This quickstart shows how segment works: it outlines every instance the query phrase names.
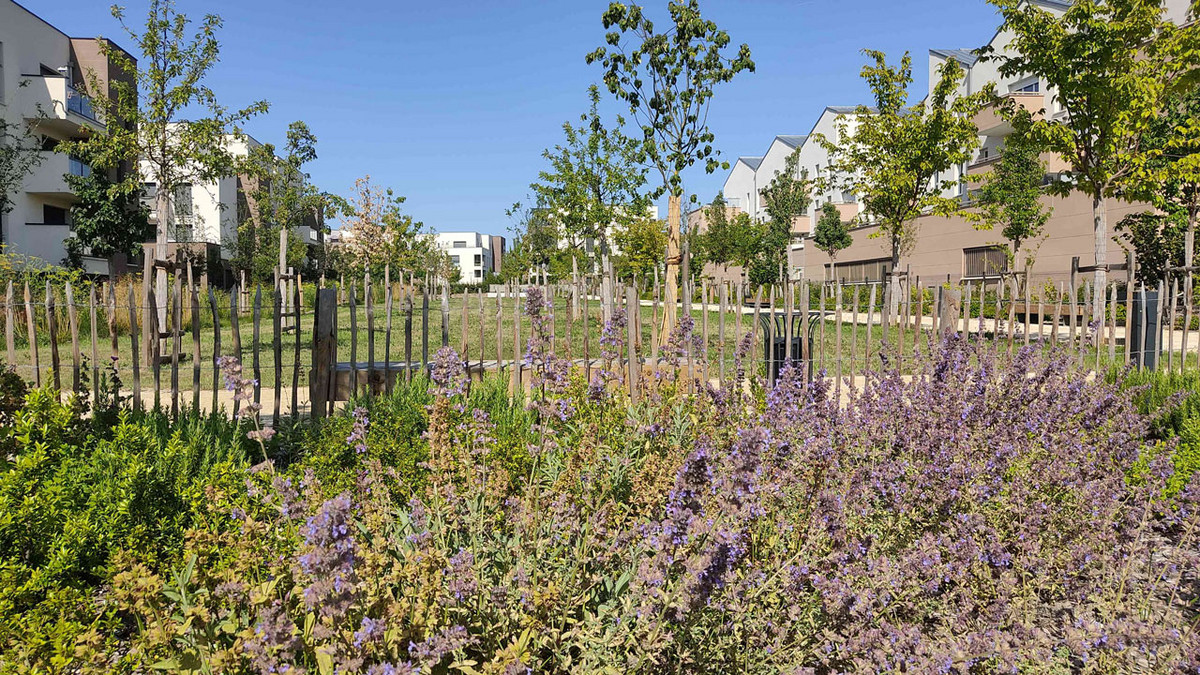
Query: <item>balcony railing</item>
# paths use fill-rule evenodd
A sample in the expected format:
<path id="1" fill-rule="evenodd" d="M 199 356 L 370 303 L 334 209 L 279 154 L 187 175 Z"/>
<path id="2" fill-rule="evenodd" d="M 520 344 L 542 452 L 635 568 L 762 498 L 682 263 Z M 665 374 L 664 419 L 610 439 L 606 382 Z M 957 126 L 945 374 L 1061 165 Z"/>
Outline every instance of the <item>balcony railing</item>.
<path id="1" fill-rule="evenodd" d="M 67 108 L 69 112 L 73 112 L 93 121 L 97 121 L 92 105 L 89 99 L 75 88 L 68 85 L 67 90 Z"/>

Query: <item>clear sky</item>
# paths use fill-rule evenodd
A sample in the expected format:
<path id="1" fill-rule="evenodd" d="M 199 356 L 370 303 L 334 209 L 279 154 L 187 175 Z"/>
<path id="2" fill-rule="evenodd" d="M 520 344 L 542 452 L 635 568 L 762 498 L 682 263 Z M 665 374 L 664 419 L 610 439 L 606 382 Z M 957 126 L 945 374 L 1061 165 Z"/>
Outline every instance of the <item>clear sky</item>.
<path id="1" fill-rule="evenodd" d="M 393 1 L 389 0 L 178 0 L 179 9 L 192 16 L 214 11 L 223 17 L 221 62 L 209 80 L 221 103 L 231 107 L 266 98 L 272 110 L 248 124 L 247 131 L 260 141 L 281 144 L 288 122 L 302 118 L 318 137 L 319 158 L 309 169 L 319 187 L 346 196 L 363 173 L 406 196 L 408 212 L 438 231 L 471 230 L 508 235 L 505 208 L 524 197 L 543 164 L 542 150 L 561 141 L 564 121 L 575 122 L 586 107 L 586 88 L 599 79 L 600 65 L 586 65 L 584 55 L 603 42 L 602 15 L 608 0 Z M 990 40 L 999 21 L 993 8 L 983 0 L 701 0 L 702 12 L 727 31 L 735 44 L 748 43 L 757 69 L 718 89 L 708 118 L 723 158 L 762 154 L 775 134 L 806 134 L 824 106 L 866 103 L 867 91 L 859 77 L 863 48 L 881 49 L 896 59 L 906 50 L 914 54 L 915 100 L 926 90 L 928 48 L 978 47 Z M 103 35 L 134 51 L 103 0 L 21 0 L 22 4 L 72 36 Z M 685 175 L 685 189 L 707 201 L 722 187 L 724 172 L 708 175 L 698 166 Z M 145 1 L 125 0 L 131 24 L 144 17 Z M 651 16 L 665 23 L 665 0 L 647 3 Z"/>

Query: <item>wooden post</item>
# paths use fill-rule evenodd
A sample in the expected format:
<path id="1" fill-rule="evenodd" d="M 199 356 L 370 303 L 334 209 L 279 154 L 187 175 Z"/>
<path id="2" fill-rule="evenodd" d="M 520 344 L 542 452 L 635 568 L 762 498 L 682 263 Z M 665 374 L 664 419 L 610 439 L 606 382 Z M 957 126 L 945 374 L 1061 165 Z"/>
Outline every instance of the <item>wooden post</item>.
<path id="1" fill-rule="evenodd" d="M 292 420 L 298 419 L 298 411 L 299 405 L 298 394 L 300 375 L 300 363 L 302 330 L 301 323 L 303 300 L 301 285 L 301 277 L 296 274 L 292 288 L 293 296 L 292 300 L 294 319 L 293 367 L 292 372 L 291 407 Z"/>
<path id="2" fill-rule="evenodd" d="M 68 309 L 68 320 L 72 343 L 72 391 L 78 393 L 81 386 L 81 354 L 79 344 L 79 333 L 78 320 L 72 284 L 68 281 L 65 287 L 65 298 Z"/>
<path id="3" fill-rule="evenodd" d="M 231 332 L 233 356 L 237 359 L 240 365 L 242 362 L 242 350 L 239 320 L 239 315 L 240 307 L 244 304 L 241 300 L 241 289 L 236 283 L 230 294 L 231 314 Z M 233 405 L 233 411 L 235 418 L 240 410 L 241 401 L 235 399 Z"/>
<path id="4" fill-rule="evenodd" d="M 384 275 L 385 295 L 385 347 L 384 351 L 385 365 L 385 392 L 390 395 L 393 389 L 392 366 L 391 352 L 393 313 L 393 288 L 390 276 L 390 265 L 385 265 Z"/>
<path id="5" fill-rule="evenodd" d="M 849 368 L 849 378 L 855 378 L 856 368 L 857 336 L 859 320 L 860 286 L 856 284 L 853 288 L 853 303 L 851 313 L 851 325 L 852 327 L 850 339 Z M 807 341 L 807 334 L 805 338 Z"/>
<path id="6" fill-rule="evenodd" d="M 449 346 L 449 293 L 448 282 L 442 281 L 441 304 L 441 344 L 443 348 Z"/>
<path id="7" fill-rule="evenodd" d="M 273 426 L 278 426 L 281 419 L 280 413 L 281 409 L 282 381 L 282 348 L 283 284 L 274 288 L 273 299 L 274 308 L 272 325 L 273 329 L 274 375 L 273 404 Z"/>
<path id="8" fill-rule="evenodd" d="M 172 288 L 171 337 L 171 409 L 172 417 L 178 418 L 179 408 L 179 361 L 181 349 L 182 329 L 182 276 L 176 271 Z"/>
<path id="9" fill-rule="evenodd" d="M 5 306 L 6 312 L 6 334 L 7 360 L 9 367 L 16 369 L 14 318 L 13 304 L 14 300 L 13 287 L 11 279 L 7 285 Z"/>
<path id="10" fill-rule="evenodd" d="M 133 396 L 134 408 L 142 409 L 139 360 L 139 347 L 137 343 L 138 328 L 136 300 L 136 292 L 132 282 L 128 287 L 128 309 L 130 324 L 130 331 L 129 335 L 131 350 L 133 385 Z"/>
<path id="11" fill-rule="evenodd" d="M 513 313 L 513 343 L 512 374 L 511 386 L 514 397 L 519 394 L 521 390 L 522 365 L 520 359 L 520 325 L 521 321 L 520 306 L 520 292 L 518 288 L 514 298 Z"/>
<path id="12" fill-rule="evenodd" d="M 940 338 L 957 331 L 958 318 L 960 313 L 963 297 L 961 289 L 940 287 L 941 291 L 940 313 L 938 320 L 939 327 L 942 333 L 939 337 Z"/>
<path id="13" fill-rule="evenodd" d="M 91 357 L 92 369 L 93 401 L 99 401 L 99 371 L 100 373 L 98 354 L 98 330 L 97 323 L 98 315 L 96 301 L 96 288 L 94 285 L 89 288 L 89 312 L 91 339 Z"/>
<path id="14" fill-rule="evenodd" d="M 878 287 L 877 284 L 871 283 L 867 308 L 867 324 L 866 339 L 864 362 L 864 374 L 871 371 L 873 366 L 872 353 L 873 344 L 872 342 L 873 316 Z"/>
<path id="15" fill-rule="evenodd" d="M 252 313 L 252 353 L 254 380 L 254 403 L 261 405 L 261 383 L 260 344 L 261 330 L 260 326 L 261 312 L 261 284 L 256 284 Z"/>
<path id="16" fill-rule="evenodd" d="M 842 390 L 843 368 L 843 355 L 842 350 L 843 334 L 843 319 L 842 296 L 840 282 L 835 279 L 834 284 L 835 291 L 834 308 L 836 325 L 835 323 L 836 385 L 835 384 L 837 398 L 840 400 Z"/>
<path id="17" fill-rule="evenodd" d="M 357 284 L 352 282 L 349 291 L 349 302 L 351 341 L 350 363 L 351 389 L 353 396 L 357 397 L 359 389 L 358 343 L 357 318 L 357 305 L 356 300 L 357 288 Z"/>
<path id="18" fill-rule="evenodd" d="M 636 363 L 636 343 L 633 316 L 637 300 L 636 292 L 632 286 L 627 286 L 626 291 L 627 313 L 627 385 L 631 403 L 637 404 L 637 395 L 638 375 L 641 365 Z"/>
<path id="19" fill-rule="evenodd" d="M 422 290 L 422 373 L 427 376 L 429 372 L 429 298 L 430 287 L 428 278 L 426 277 Z"/>
<path id="20" fill-rule="evenodd" d="M 334 384 L 331 377 L 336 361 L 336 336 L 334 328 L 334 315 L 336 311 L 338 290 L 332 289 L 318 289 L 314 317 L 313 346 L 313 370 L 311 376 L 310 406 L 312 415 L 317 418 L 324 418 L 334 398 L 333 394 Z"/>
<path id="21" fill-rule="evenodd" d="M 365 272 L 363 281 L 365 310 L 367 325 L 367 384 L 366 391 L 368 395 L 375 395 L 377 384 L 375 362 L 375 322 L 374 317 L 373 284 L 371 279 L 370 270 Z"/>
<path id="22" fill-rule="evenodd" d="M 415 291 L 415 287 L 410 279 L 409 287 L 405 291 L 405 325 L 404 329 L 405 337 L 405 382 L 408 383 L 412 381 L 412 365 L 413 323 L 414 301 L 413 294 Z"/>
<path id="23" fill-rule="evenodd" d="M 219 408 L 219 392 L 222 388 L 220 373 L 219 360 L 221 356 L 221 330 L 218 306 L 212 285 L 209 285 L 207 291 L 213 326 L 214 342 L 212 356 L 212 369 L 213 375 L 211 412 L 216 413 Z"/>
<path id="24" fill-rule="evenodd" d="M 108 295 L 108 314 L 107 318 L 109 334 L 111 346 L 111 352 L 110 356 L 115 364 L 119 356 L 119 348 L 116 324 L 116 316 L 117 308 L 115 292 L 115 284 L 111 283 L 107 285 Z M 134 330 L 135 326 L 132 322 L 129 330 Z"/>
<path id="25" fill-rule="evenodd" d="M 26 313 L 27 333 L 34 375 L 35 386 L 41 388 L 41 376 L 39 358 L 39 350 L 36 332 L 36 321 L 28 281 L 24 286 L 24 297 Z"/>
<path id="26" fill-rule="evenodd" d="M 201 364 L 200 321 L 200 307 L 198 291 L 193 274 L 192 266 L 188 265 L 188 282 L 192 317 L 193 357 L 193 409 L 198 415 L 200 408 L 200 384 Z"/>
<path id="27" fill-rule="evenodd" d="M 719 285 L 719 309 L 718 328 L 719 356 L 720 360 L 719 367 L 719 383 L 721 389 L 725 389 L 727 383 L 725 372 L 726 351 L 727 347 L 726 342 L 726 315 L 728 307 L 728 284 L 723 282 Z"/>
<path id="28" fill-rule="evenodd" d="M 52 382 L 55 390 L 61 393 L 60 364 L 60 359 L 58 345 L 58 334 L 55 302 L 49 280 L 45 285 L 45 312 L 47 317 L 51 354 Z"/>

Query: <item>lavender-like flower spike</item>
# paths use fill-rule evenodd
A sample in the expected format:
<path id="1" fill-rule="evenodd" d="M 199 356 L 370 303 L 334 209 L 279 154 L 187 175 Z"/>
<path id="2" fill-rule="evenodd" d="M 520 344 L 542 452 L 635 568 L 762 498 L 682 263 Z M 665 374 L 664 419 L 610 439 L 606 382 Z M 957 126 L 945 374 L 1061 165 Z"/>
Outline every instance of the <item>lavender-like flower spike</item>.
<path id="1" fill-rule="evenodd" d="M 351 434 L 346 439 L 347 444 L 352 445 L 358 455 L 364 454 L 367 450 L 366 434 L 369 423 L 367 410 L 361 406 L 355 408 L 352 414 L 354 421 Z"/>
<path id="2" fill-rule="evenodd" d="M 442 346 L 436 353 L 431 368 L 432 391 L 436 396 L 450 398 L 461 395 L 466 392 L 465 373 L 465 365 L 460 356 L 454 349 L 448 346 Z"/>

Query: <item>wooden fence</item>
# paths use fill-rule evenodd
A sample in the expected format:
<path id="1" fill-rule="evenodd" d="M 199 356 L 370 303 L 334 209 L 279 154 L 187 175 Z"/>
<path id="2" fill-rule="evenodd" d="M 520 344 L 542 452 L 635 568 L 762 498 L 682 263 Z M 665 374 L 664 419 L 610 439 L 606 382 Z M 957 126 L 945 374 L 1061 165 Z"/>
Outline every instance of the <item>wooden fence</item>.
<path id="1" fill-rule="evenodd" d="M 664 294 L 658 282 L 624 285 L 611 278 L 580 275 L 565 283 L 524 284 L 456 292 L 412 277 L 305 282 L 299 275 L 279 274 L 274 284 L 222 291 L 203 285 L 189 269 L 172 270 L 166 303 L 159 303 L 153 286 L 131 278 L 127 283 L 37 288 L 7 286 L 3 303 L 7 362 L 36 385 L 101 394 L 116 383 L 136 407 L 236 409 L 240 403 L 224 390 L 219 357 L 236 356 L 255 382 L 253 399 L 274 422 L 286 415 L 327 415 L 337 401 L 368 393 L 385 393 L 427 371 L 439 346 L 454 347 L 472 378 L 498 372 L 514 391 L 529 384 L 531 367 L 525 350 L 533 328 L 526 314 L 528 291 L 537 286 L 551 302 L 546 339 L 551 349 L 589 379 L 600 369 L 620 374 L 616 380 L 637 398 L 642 380 L 666 369 L 681 369 L 689 381 L 729 382 L 738 368 L 759 369 L 770 383 L 788 363 L 833 380 L 837 391 L 886 366 L 910 371 L 944 334 L 952 333 L 1007 355 L 1029 346 L 1059 349 L 1084 369 L 1100 371 L 1124 363 L 1176 371 L 1196 367 L 1200 344 L 1192 270 L 1173 270 L 1154 290 L 1117 280 L 1095 289 L 1081 268 L 1069 281 L 1034 289 L 1011 276 L 952 284 L 899 276 L 886 283 L 848 284 L 801 281 L 751 288 L 743 284 L 694 281 L 683 291 L 678 314 L 694 324 L 689 336 L 660 336 Z M 745 339 L 748 348 L 740 358 L 734 354 Z M 618 335 L 613 317 L 626 317 Z M 1148 324 L 1152 330 L 1126 330 Z"/>

